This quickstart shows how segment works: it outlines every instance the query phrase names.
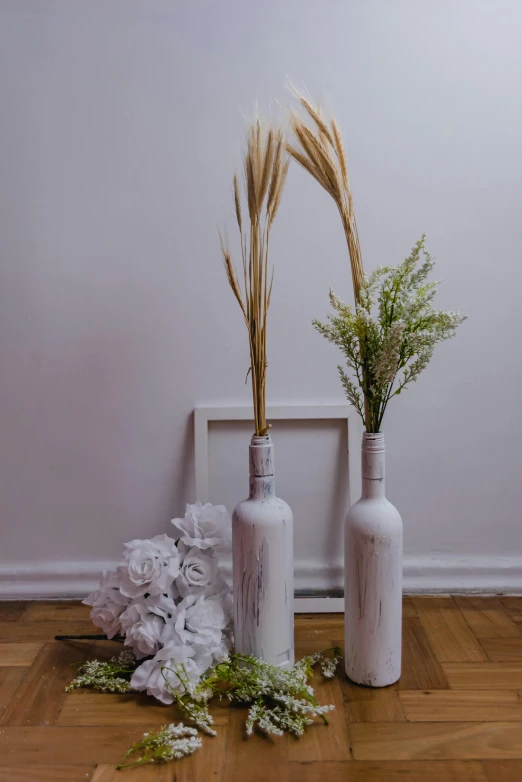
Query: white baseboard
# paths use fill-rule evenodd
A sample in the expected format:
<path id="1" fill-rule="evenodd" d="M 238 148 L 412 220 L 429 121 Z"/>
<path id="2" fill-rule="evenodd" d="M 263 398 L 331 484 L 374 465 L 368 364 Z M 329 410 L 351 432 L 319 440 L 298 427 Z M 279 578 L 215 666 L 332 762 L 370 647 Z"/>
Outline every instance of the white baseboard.
<path id="1" fill-rule="evenodd" d="M 404 594 L 442 594 L 446 593 L 491 594 L 522 594 L 522 557 L 459 557 L 438 555 L 434 556 L 405 556 L 404 561 Z M 33 563 L 26 562 L 0 565 L 0 599 L 72 599 L 82 597 L 97 587 L 102 570 L 114 568 L 117 563 L 100 561 Z M 325 597 L 329 591 L 338 591 L 342 586 L 342 567 L 338 565 L 331 566 L 317 562 L 297 561 L 295 567 L 295 588 L 302 596 L 298 597 L 298 611 L 342 611 L 342 597 Z"/>
<path id="2" fill-rule="evenodd" d="M 466 557 L 437 555 L 432 557 L 416 556 L 405 557 L 403 575 L 404 593 L 409 594 L 442 594 L 447 593 L 456 594 L 461 593 L 474 594 L 522 594 L 522 556 L 516 557 Z"/>
<path id="3" fill-rule="evenodd" d="M 115 568 L 118 563 L 110 561 L 68 561 L 70 562 L 35 563 L 25 562 L 0 565 L 0 599 L 4 600 L 15 599 L 35 600 L 40 599 L 73 599 L 83 597 L 97 588 L 103 570 Z"/>
<path id="4" fill-rule="evenodd" d="M 485 557 L 423 556 L 409 555 L 404 557 L 403 572 L 403 593 L 408 594 L 454 594 L 463 593 L 474 594 L 522 594 L 522 557 Z M 343 579 L 343 571 L 340 565 L 329 566 L 310 562 L 296 563 L 295 584 L 297 591 L 317 592 L 342 589 Z"/>

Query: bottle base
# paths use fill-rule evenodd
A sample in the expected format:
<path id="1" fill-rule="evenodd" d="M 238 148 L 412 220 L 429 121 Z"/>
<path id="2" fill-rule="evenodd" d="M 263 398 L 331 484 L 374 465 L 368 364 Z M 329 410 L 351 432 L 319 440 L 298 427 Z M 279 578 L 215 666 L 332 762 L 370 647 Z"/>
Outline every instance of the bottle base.
<path id="1" fill-rule="evenodd" d="M 383 688 L 391 686 L 399 681 L 401 676 L 401 671 L 396 671 L 387 676 L 379 676 L 371 672 L 360 674 L 346 668 L 345 670 L 347 678 L 353 683 L 365 687 L 374 689 L 377 688 Z"/>

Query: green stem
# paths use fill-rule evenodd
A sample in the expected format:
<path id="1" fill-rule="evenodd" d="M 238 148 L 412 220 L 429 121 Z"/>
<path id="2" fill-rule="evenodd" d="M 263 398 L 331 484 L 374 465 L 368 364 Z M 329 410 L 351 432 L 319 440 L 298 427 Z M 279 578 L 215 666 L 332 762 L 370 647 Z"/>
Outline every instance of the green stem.
<path id="1" fill-rule="evenodd" d="M 133 763 L 125 764 L 119 763 L 116 767 L 117 770 L 120 770 L 146 764 L 154 762 L 152 758 L 141 758 Z M 128 753 L 124 756 L 125 758 Z"/>

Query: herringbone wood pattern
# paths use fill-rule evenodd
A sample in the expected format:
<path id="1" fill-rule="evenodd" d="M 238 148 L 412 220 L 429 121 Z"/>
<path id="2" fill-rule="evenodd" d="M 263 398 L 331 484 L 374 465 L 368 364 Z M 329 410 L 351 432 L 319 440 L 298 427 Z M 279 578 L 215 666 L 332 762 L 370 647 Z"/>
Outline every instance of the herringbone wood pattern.
<path id="1" fill-rule="evenodd" d="M 318 700 L 336 704 L 328 728 L 318 721 L 303 738 L 268 739 L 260 735 L 244 737 L 242 709 L 213 706 L 218 737 L 204 739 L 204 748 L 190 758 L 167 765 L 116 773 L 114 766 L 128 747 L 145 732 L 178 718 L 173 707 L 164 707 L 141 695 L 107 695 L 80 690 L 67 695 L 63 689 L 74 675 L 70 663 L 90 657 L 111 656 L 120 645 L 108 642 L 56 642 L 53 635 L 97 632 L 88 619 L 88 608 L 76 603 L 0 603 L 0 782 L 115 782 L 316 782 L 500 782 L 522 781 L 522 598 L 427 598 L 404 598 L 403 673 L 400 683 L 379 691 L 358 687 L 342 676 L 330 682 L 315 681 Z M 336 643 L 342 646 L 343 615 L 296 616 L 296 654 L 300 656 Z"/>

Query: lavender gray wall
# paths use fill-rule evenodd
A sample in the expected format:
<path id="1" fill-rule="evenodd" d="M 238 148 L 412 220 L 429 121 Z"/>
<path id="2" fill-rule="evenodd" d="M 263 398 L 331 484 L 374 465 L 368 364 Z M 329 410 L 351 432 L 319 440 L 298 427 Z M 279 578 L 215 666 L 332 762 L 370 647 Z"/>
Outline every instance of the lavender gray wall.
<path id="1" fill-rule="evenodd" d="M 191 412 L 195 404 L 248 404 L 246 341 L 243 326 L 220 265 L 216 229 L 225 220 L 234 236 L 230 178 L 239 157 L 244 121 L 256 97 L 264 113 L 278 114 L 275 98 L 286 101 L 285 75 L 330 99 L 345 135 L 366 267 L 399 262 L 424 230 L 438 262 L 437 275 L 445 279 L 438 302 L 470 314 L 457 339 L 441 348 L 419 383 L 390 407 L 386 422 L 389 496 L 403 513 L 407 556 L 517 557 L 521 548 L 520 337 L 522 158 L 521 46 L 522 5 L 516 0 L 412 0 L 241 2 L 134 0 L 1 0 L 0 5 L 0 433 L 0 573 L 8 573 L 21 563 L 52 568 L 117 558 L 123 540 L 159 533 L 193 495 Z M 269 396 L 277 404 L 343 402 L 335 368 L 339 356 L 310 327 L 311 318 L 326 314 L 328 286 L 349 298 L 350 277 L 340 224 L 332 203 L 304 173 L 293 166 L 272 242 L 276 273 L 271 319 Z"/>

